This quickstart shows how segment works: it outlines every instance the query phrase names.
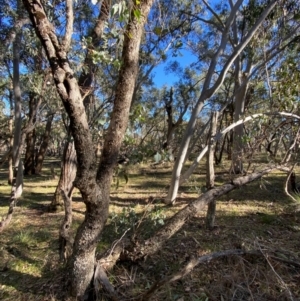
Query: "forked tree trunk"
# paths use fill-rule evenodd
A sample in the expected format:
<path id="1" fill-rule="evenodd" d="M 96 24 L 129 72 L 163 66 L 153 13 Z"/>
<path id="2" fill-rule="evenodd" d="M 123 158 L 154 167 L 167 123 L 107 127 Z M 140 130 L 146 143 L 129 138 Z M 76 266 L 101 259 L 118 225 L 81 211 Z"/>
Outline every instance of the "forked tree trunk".
<path id="1" fill-rule="evenodd" d="M 43 135 L 42 140 L 38 153 L 36 157 L 36 161 L 35 172 L 37 174 L 41 173 L 45 156 L 48 146 L 50 139 L 52 123 L 54 116 L 54 114 L 52 114 L 48 116 L 48 117 L 45 128 L 45 131 Z"/>
<path id="2" fill-rule="evenodd" d="M 116 88 L 116 92 L 111 120 L 107 133 L 97 174 L 96 173 L 96 160 L 92 146 L 92 137 L 89 127 L 78 83 L 68 62 L 67 55 L 71 39 L 73 19 L 72 1 L 66 1 L 67 9 L 67 27 L 66 34 L 61 44 L 58 40 L 52 25 L 47 18 L 41 1 L 37 0 L 33 3 L 29 0 L 22 0 L 30 16 L 33 25 L 44 48 L 51 66 L 54 80 L 59 94 L 70 119 L 70 126 L 77 154 L 78 170 L 74 186 L 79 189 L 86 207 L 85 219 L 78 229 L 74 243 L 72 256 L 70 262 L 70 275 L 72 295 L 79 299 L 84 299 L 89 289 L 94 272 L 95 250 L 108 215 L 108 210 L 110 195 L 110 187 L 114 168 L 116 164 L 120 147 L 127 127 L 129 112 L 139 65 L 139 47 L 145 23 L 153 0 L 137 2 L 135 9 L 139 8 L 140 16 L 138 20 L 132 10 L 124 37 L 122 57 L 122 63 Z"/>
<path id="3" fill-rule="evenodd" d="M 180 183 L 181 172 L 187 157 L 186 157 L 191 139 L 194 132 L 197 118 L 207 100 L 216 93 L 223 83 L 226 75 L 230 67 L 250 41 L 268 14 L 272 11 L 276 4 L 276 0 L 271 1 L 259 17 L 256 22 L 244 38 L 235 48 L 233 52 L 223 66 L 219 75 L 215 80 L 212 86 L 212 82 L 214 78 L 216 66 L 220 56 L 224 52 L 228 42 L 230 26 L 236 17 L 236 14 L 243 1 L 238 0 L 233 7 L 226 22 L 225 30 L 222 33 L 220 45 L 212 59 L 205 78 L 200 96 L 191 114 L 191 116 L 182 139 L 177 159 L 174 166 L 170 187 L 165 202 L 168 204 L 175 202 Z"/>

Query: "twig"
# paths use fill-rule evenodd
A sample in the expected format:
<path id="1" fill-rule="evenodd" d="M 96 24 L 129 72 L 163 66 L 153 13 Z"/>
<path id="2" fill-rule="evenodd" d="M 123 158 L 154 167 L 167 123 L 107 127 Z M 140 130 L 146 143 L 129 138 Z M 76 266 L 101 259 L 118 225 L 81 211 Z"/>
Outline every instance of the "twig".
<path id="1" fill-rule="evenodd" d="M 178 280 L 182 278 L 188 274 L 199 264 L 211 261 L 211 260 L 226 256 L 235 255 L 254 254 L 258 254 L 258 252 L 254 250 L 255 251 L 246 251 L 239 249 L 235 249 L 231 250 L 227 250 L 208 254 L 195 259 L 190 260 L 186 266 L 179 271 L 158 281 L 152 285 L 152 287 L 141 296 L 133 300 L 140 301 L 144 301 L 149 300 L 150 296 L 158 289 L 163 286 L 169 283 L 171 283 Z"/>
<path id="2" fill-rule="evenodd" d="M 284 287 L 288 293 L 289 296 L 291 301 L 294 301 L 294 299 L 290 290 L 287 286 L 286 284 L 280 276 L 275 270 L 268 258 L 268 257 L 263 251 L 258 241 L 257 244 L 262 254 L 266 260 L 272 270 L 277 278 L 278 278 L 282 286 L 284 286 Z"/>
<path id="3" fill-rule="evenodd" d="M 254 297 L 251 290 L 249 283 L 249 278 L 247 277 L 244 264 L 242 264 L 243 272 L 245 278 L 247 279 L 246 284 L 248 289 L 249 295 L 250 293 L 251 299 L 253 301 L 255 301 Z"/>
<path id="4" fill-rule="evenodd" d="M 109 254 L 109 256 L 110 256 L 119 242 L 123 239 L 126 234 L 131 228 L 128 228 L 119 239 L 114 242 Z"/>

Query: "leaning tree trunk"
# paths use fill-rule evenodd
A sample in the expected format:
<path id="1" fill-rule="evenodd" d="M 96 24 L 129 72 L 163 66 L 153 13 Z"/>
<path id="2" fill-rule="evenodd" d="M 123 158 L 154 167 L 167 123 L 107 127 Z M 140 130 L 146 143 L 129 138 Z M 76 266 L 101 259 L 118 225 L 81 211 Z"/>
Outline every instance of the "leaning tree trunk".
<path id="1" fill-rule="evenodd" d="M 54 80 L 59 94 L 70 119 L 70 126 L 77 154 L 78 168 L 77 174 L 74 184 L 80 191 L 86 207 L 85 219 L 78 229 L 75 239 L 70 265 L 71 294 L 78 299 L 84 299 L 89 289 L 94 273 L 95 251 L 108 216 L 108 210 L 110 194 L 110 187 L 114 168 L 117 162 L 118 154 L 127 126 L 130 106 L 139 65 L 139 48 L 145 22 L 152 4 L 152 0 L 141 1 L 135 5 L 135 11 L 138 7 L 141 16 L 137 19 L 132 10 L 123 40 L 122 64 L 119 75 L 111 120 L 107 133 L 97 175 L 95 170 L 96 160 L 92 146 L 92 136 L 88 124 L 84 106 L 79 86 L 67 58 L 67 54 L 71 40 L 73 19 L 72 1 L 66 1 L 67 25 L 66 35 L 61 43 L 59 42 L 52 25 L 47 18 L 41 2 L 36 0 L 33 5 L 31 0 L 23 0 L 34 27 L 47 55 L 52 71 Z"/>
<path id="2" fill-rule="evenodd" d="M 45 131 L 42 138 L 42 142 L 37 155 L 36 158 L 36 160 L 35 173 L 38 174 L 40 173 L 42 169 L 45 156 L 48 146 L 50 138 L 52 123 L 54 116 L 54 114 L 50 114 L 52 115 L 49 115 L 46 124 Z"/>
<path id="3" fill-rule="evenodd" d="M 225 26 L 225 29 L 222 34 L 220 45 L 212 59 L 205 78 L 200 96 L 191 114 L 191 116 L 182 139 L 177 159 L 174 166 L 170 187 L 165 202 L 170 204 L 175 202 L 180 183 L 180 178 L 183 166 L 187 158 L 186 156 L 192 136 L 194 132 L 197 118 L 207 100 L 216 93 L 223 83 L 227 73 L 231 66 L 250 41 L 264 20 L 273 9 L 275 7 L 277 0 L 272 0 L 268 5 L 244 38 L 235 48 L 233 52 L 223 66 L 221 71 L 215 81 L 213 85 L 211 84 L 215 75 L 215 69 L 220 56 L 227 46 L 229 35 L 229 31 L 231 30 L 231 26 Z M 242 1 L 238 1 L 232 9 L 227 21 L 226 21 L 228 25 L 235 19 L 237 10 L 242 3 Z"/>
<path id="4" fill-rule="evenodd" d="M 275 167 L 269 167 L 259 172 L 253 173 L 246 176 L 242 176 L 233 180 L 231 183 L 226 183 L 221 186 L 215 187 L 201 195 L 201 196 L 182 209 L 167 221 L 165 225 L 157 231 L 156 231 L 152 237 L 144 241 L 136 243 L 126 238 L 118 241 L 111 250 L 107 256 L 102 256 L 98 261 L 98 266 L 100 266 L 107 270 L 111 270 L 118 260 L 128 260 L 136 262 L 154 254 L 158 252 L 168 240 L 176 234 L 185 224 L 189 220 L 205 208 L 206 206 L 219 197 L 233 190 L 258 179 L 276 169 Z"/>

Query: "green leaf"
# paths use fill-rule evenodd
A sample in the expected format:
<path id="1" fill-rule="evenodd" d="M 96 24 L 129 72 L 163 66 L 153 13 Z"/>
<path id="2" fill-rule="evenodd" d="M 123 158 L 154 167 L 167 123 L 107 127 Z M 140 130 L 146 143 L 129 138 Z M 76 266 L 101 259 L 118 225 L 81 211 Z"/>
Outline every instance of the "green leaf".
<path id="1" fill-rule="evenodd" d="M 141 11 L 139 9 L 135 9 L 134 11 L 134 15 L 138 21 L 140 21 L 141 15 Z"/>
<path id="2" fill-rule="evenodd" d="M 162 28 L 160 27 L 155 27 L 153 31 L 156 35 L 160 36 L 162 33 Z"/>

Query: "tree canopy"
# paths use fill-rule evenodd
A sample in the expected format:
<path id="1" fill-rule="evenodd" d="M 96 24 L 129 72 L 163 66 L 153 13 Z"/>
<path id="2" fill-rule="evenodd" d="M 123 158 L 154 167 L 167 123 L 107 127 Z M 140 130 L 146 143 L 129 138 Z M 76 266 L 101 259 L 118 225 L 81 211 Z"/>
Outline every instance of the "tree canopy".
<path id="1" fill-rule="evenodd" d="M 156 1 L 152 0 L 108 1 L 71 1 L 16 0 L 0 2 L 0 37 L 1 41 L 0 68 L 0 109 L 1 145 L 4 151 L 2 162 L 9 160 L 10 172 L 8 181 L 12 186 L 11 205 L 7 217 L 0 223 L 0 232 L 8 225 L 22 185 L 23 168 L 22 161 L 24 156 L 24 175 L 41 174 L 45 153 L 62 157 L 62 169 L 56 195 L 60 197 L 65 209 L 65 220 L 60 230 L 61 254 L 63 259 L 68 243 L 72 250 L 64 259 L 68 261 L 72 297 L 84 300 L 98 279 L 113 301 L 119 298 L 107 278 L 105 268 L 108 264 L 105 260 L 95 265 L 96 250 L 109 214 L 111 186 L 117 166 L 125 161 L 140 163 L 155 156 L 155 165 L 163 161 L 175 162 L 165 203 L 174 205 L 181 184 L 190 177 L 207 150 L 212 154 L 206 158 L 220 165 L 225 151 L 231 161 L 230 173 L 239 179 L 213 192 L 209 192 L 190 205 L 151 239 L 136 244 L 135 252 L 127 241 L 123 243 L 123 250 L 116 249 L 116 254 L 134 262 L 154 252 L 184 224 L 185 220 L 193 216 L 216 196 L 252 181 L 272 170 L 275 166 L 247 175 L 254 154 L 265 152 L 282 164 L 287 164 L 296 158 L 299 140 L 299 71 L 300 3 L 295 0 L 231 0 L 219 2 L 183 0 Z M 85 219 L 77 229 L 75 238 L 68 237 L 72 221 L 72 190 L 77 188 L 86 207 Z M 175 75 L 177 79 L 161 86 L 161 81 Z M 161 65 L 165 65 L 165 72 L 159 75 L 156 70 Z M 55 198 L 54 207 L 60 202 Z M 279 152 L 282 158 L 276 159 Z"/>

